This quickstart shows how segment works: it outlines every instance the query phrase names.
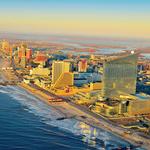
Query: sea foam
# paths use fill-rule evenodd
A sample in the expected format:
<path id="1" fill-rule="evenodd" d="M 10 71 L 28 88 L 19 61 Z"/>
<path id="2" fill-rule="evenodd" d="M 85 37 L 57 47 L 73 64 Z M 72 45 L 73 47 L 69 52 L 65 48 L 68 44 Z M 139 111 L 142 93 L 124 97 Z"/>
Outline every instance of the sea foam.
<path id="1" fill-rule="evenodd" d="M 107 145 L 111 145 L 113 149 L 114 148 L 119 146 L 117 145 L 121 145 L 123 144 L 127 145 L 128 143 L 115 136 L 108 132 L 104 131 L 105 130 L 95 128 L 77 120 L 72 118 L 72 119 L 57 120 L 60 116 L 60 115 L 56 110 L 49 106 L 48 105 L 31 94 L 20 88 L 15 86 L 1 86 L 0 89 L 0 93 L 8 94 L 12 99 L 18 101 L 21 105 L 25 106 L 24 110 L 34 114 L 35 115 L 39 117 L 42 122 L 48 125 L 56 127 L 67 132 L 70 132 L 74 134 L 82 137 L 82 140 L 92 146 L 98 148 L 96 149 L 101 149 L 102 147 L 101 143 L 102 145 L 102 142 L 105 148 Z M 100 142 L 100 146 L 99 144 Z"/>

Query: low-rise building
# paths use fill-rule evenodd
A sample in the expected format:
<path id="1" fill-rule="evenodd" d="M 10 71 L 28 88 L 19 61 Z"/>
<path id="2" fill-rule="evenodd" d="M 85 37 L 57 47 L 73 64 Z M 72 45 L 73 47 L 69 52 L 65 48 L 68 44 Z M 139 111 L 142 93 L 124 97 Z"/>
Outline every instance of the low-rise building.
<path id="1" fill-rule="evenodd" d="M 130 97 L 122 99 L 113 99 L 115 100 L 109 99 L 110 100 L 100 101 L 96 102 L 92 108 L 92 111 L 102 114 L 109 117 L 111 116 L 118 115 L 125 115 L 132 116 L 146 114 L 150 114 L 150 96 L 144 96 L 140 94 L 138 94 L 134 96 L 132 94 Z"/>
<path id="2" fill-rule="evenodd" d="M 93 90 L 101 90 L 102 88 L 102 82 L 96 82 L 94 83 L 90 83 L 90 89 Z"/>
<path id="3" fill-rule="evenodd" d="M 35 76 L 49 76 L 50 74 L 50 69 L 48 68 L 44 68 L 39 66 L 39 67 L 34 68 L 30 70 L 30 75 Z"/>
<path id="4" fill-rule="evenodd" d="M 143 94 L 145 95 L 141 94 L 137 94 L 136 96 L 136 100 L 130 101 L 129 100 L 129 104 L 128 113 L 131 115 L 139 115 L 146 114 L 150 114 L 150 96 Z"/>

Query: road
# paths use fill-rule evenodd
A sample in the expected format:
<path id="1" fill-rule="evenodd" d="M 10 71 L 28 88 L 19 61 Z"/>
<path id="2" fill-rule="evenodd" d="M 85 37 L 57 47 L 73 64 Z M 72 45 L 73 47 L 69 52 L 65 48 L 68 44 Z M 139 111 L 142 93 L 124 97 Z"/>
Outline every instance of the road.
<path id="1" fill-rule="evenodd" d="M 92 112 L 87 108 L 83 106 L 79 105 L 76 104 L 72 102 L 66 97 L 58 96 L 48 91 L 37 86 L 33 84 L 30 84 L 30 86 L 36 89 L 41 91 L 47 95 L 51 97 L 53 97 L 57 99 L 63 99 L 63 101 L 67 102 L 67 103 L 75 108 L 80 111 L 84 112 L 84 116 L 77 116 L 77 119 L 81 120 L 88 124 L 93 125 L 95 127 L 99 127 L 114 133 L 115 134 L 123 138 L 123 137 L 130 142 L 135 144 L 138 145 L 139 143 L 143 143 L 142 146 L 146 148 L 150 149 L 150 143 L 149 139 L 146 139 L 140 136 L 135 132 L 131 134 L 126 134 L 124 133 L 128 133 L 129 130 L 123 128 L 103 117 Z M 6 59 L 1 58 L 1 63 L 0 68 L 13 65 L 13 67 L 15 67 L 13 62 L 12 60 L 12 64 Z M 3 79 L 6 79 L 7 76 L 7 80 L 11 80 L 8 77 L 9 72 L 5 72 L 1 70 L 1 76 L 3 76 Z M 14 73 L 13 76 L 14 77 L 15 77 Z M 85 117 L 84 119 L 82 118 Z"/>
<path id="2" fill-rule="evenodd" d="M 119 135 L 122 139 L 124 137 L 126 140 L 132 143 L 133 140 L 135 142 L 132 144 L 136 144 L 137 146 L 141 146 L 140 145 L 150 149 L 150 143 L 149 139 L 146 139 L 138 135 L 138 133 L 134 132 L 134 133 L 130 131 L 132 130 L 126 129 L 121 127 L 115 123 L 112 122 L 106 118 L 100 115 L 94 113 L 90 111 L 87 107 L 76 104 L 68 99 L 67 97 L 58 96 L 48 91 L 37 86 L 33 84 L 30 84 L 30 86 L 36 89 L 41 91 L 46 94 L 57 99 L 60 98 L 62 99 L 70 105 L 83 112 L 84 112 L 84 116 L 76 116 L 76 119 L 83 121 L 88 124 L 89 124 L 95 127 L 99 127 L 104 129 L 117 135 L 118 137 Z M 131 132 L 129 135 L 129 131 Z M 84 117 L 85 119 L 82 118 Z M 92 122 L 90 121 L 93 120 Z"/>

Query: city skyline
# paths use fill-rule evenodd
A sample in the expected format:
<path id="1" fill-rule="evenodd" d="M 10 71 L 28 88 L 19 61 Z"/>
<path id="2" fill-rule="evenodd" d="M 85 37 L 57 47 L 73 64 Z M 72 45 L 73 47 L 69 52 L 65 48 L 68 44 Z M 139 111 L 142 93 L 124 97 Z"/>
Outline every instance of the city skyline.
<path id="1" fill-rule="evenodd" d="M 63 150 L 67 149 L 72 150 L 86 149 L 93 150 L 104 149 L 108 150 L 127 149 L 150 149 L 150 27 L 150 22 L 149 18 L 150 14 L 150 1 L 146 0 L 68 0 L 1 0 L 0 5 L 0 97 L 1 104 L 0 114 L 0 150 L 10 149 Z"/>
<path id="2" fill-rule="evenodd" d="M 149 8 L 150 4 L 148 0 L 141 1 L 137 1 L 133 0 L 132 2 L 128 0 L 126 1 L 113 0 L 107 1 L 102 0 L 100 1 L 96 0 L 92 1 L 93 0 L 82 1 L 82 2 L 78 0 L 74 1 L 64 0 L 61 1 L 57 0 L 46 0 L 42 1 L 38 0 L 23 1 L 15 0 L 7 0 L 1 2 L 0 9 L 0 15 L 1 19 L 0 26 L 0 32 L 30 33 L 39 34 L 49 34 L 72 35 L 97 36 L 117 37 L 138 38 L 149 38 L 150 32 L 149 28 L 150 24 L 149 18 L 150 12 Z"/>

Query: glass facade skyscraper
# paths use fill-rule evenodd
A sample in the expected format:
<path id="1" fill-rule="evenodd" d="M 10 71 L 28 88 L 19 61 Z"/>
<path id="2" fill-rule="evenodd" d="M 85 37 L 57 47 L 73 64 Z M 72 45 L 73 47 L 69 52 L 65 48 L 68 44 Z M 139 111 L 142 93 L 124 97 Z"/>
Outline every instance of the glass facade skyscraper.
<path id="1" fill-rule="evenodd" d="M 136 86 L 137 70 L 137 64 L 138 54 L 130 54 L 126 56 L 122 56 L 115 59 L 106 61 L 104 62 L 103 87 L 103 96 L 107 98 L 110 98 L 117 97 L 121 94 L 135 94 L 136 90 Z"/>

